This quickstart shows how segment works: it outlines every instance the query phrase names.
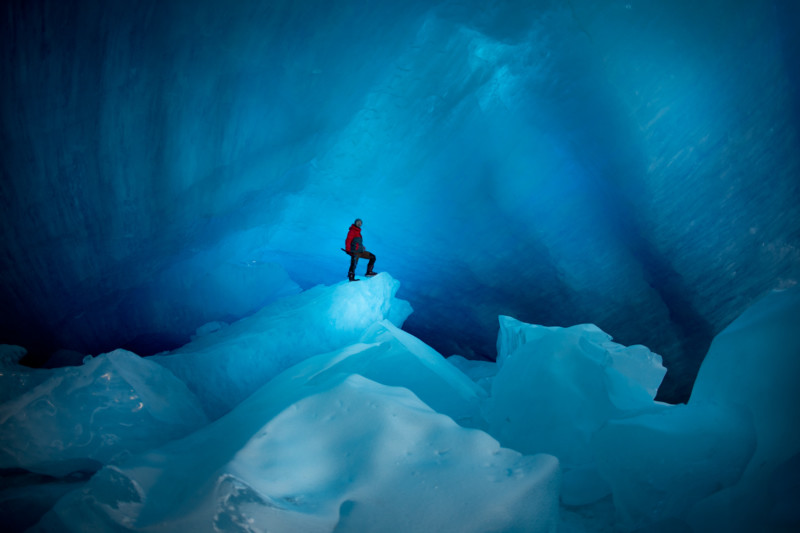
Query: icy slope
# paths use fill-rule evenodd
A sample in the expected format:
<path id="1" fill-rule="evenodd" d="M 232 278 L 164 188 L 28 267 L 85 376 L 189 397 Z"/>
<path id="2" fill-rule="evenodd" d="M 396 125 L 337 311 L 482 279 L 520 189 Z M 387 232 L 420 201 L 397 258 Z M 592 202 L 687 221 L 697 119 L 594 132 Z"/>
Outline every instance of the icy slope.
<path id="1" fill-rule="evenodd" d="M 381 274 L 366 282 L 352 283 L 342 282 L 333 287 L 319 286 L 297 295 L 285 298 L 263 308 L 257 313 L 221 329 L 199 337 L 169 354 L 149 358 L 169 369 L 197 393 L 210 417 L 218 418 L 280 372 L 308 357 L 355 343 L 372 324 L 387 319 L 400 327 L 412 310 L 407 301 L 394 297 L 400 283 L 387 274 Z"/>

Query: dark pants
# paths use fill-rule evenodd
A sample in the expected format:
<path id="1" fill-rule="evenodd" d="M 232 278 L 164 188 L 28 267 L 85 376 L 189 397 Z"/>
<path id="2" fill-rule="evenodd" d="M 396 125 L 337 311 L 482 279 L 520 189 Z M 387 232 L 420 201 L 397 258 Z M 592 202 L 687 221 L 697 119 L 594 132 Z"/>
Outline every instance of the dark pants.
<path id="1" fill-rule="evenodd" d="M 369 260 L 367 268 L 367 273 L 372 272 L 374 264 L 376 260 L 376 256 L 370 252 L 364 251 L 350 254 L 351 256 L 351 261 L 349 271 L 349 275 L 354 275 L 357 264 L 359 258 L 364 258 Z"/>

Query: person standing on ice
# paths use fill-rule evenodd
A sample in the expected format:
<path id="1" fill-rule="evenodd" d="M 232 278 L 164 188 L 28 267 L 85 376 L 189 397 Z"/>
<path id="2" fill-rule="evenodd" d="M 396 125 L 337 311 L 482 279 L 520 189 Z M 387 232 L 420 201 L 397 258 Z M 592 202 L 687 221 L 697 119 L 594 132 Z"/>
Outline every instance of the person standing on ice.
<path id="1" fill-rule="evenodd" d="M 369 277 L 377 275 L 373 271 L 373 267 L 376 260 L 376 256 L 366 250 L 363 245 L 361 233 L 362 220 L 358 218 L 354 222 L 350 227 L 347 236 L 344 250 L 351 256 L 351 260 L 348 275 L 349 281 L 355 281 L 355 270 L 359 258 L 364 258 L 369 260 L 367 268 L 366 276 Z"/>

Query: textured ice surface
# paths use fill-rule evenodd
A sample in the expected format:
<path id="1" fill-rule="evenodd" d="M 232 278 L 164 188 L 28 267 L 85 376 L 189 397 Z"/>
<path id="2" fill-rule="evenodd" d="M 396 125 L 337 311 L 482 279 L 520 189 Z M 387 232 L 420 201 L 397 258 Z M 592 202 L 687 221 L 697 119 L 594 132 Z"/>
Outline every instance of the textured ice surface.
<path id="1" fill-rule="evenodd" d="M 49 376 L 43 382 L 19 396 L 0 405 L 0 468 L 22 468 L 35 472 L 58 476 L 81 470 L 95 470 L 103 464 L 115 461 L 127 454 L 144 450 L 182 436 L 208 422 L 195 397 L 181 381 L 161 366 L 124 350 L 118 350 L 89 360 L 82 366 L 43 371 Z"/>
<path id="2" fill-rule="evenodd" d="M 400 327 L 411 312 L 409 303 L 395 297 L 400 283 L 384 272 L 371 279 L 355 283 L 344 282 L 332 287 L 319 286 L 299 294 L 276 301 L 251 316 L 215 331 L 197 337 L 191 342 L 167 355 L 154 356 L 149 359 L 164 366 L 185 382 L 200 398 L 207 413 L 212 418 L 218 418 L 280 372 L 310 356 L 331 351 L 357 342 L 366 329 L 376 322 L 387 319 Z"/>
<path id="3" fill-rule="evenodd" d="M 448 417 L 436 413 L 406 389 L 381 385 L 360 376 L 342 374 L 323 382 L 311 382 L 291 390 L 267 385 L 218 421 L 187 438 L 98 473 L 83 493 L 68 494 L 40 524 L 43 531 L 109 531 L 119 526 L 136 531 L 236 531 L 265 528 L 274 532 L 448 531 L 452 532 L 521 531 L 553 531 L 557 525 L 559 472 L 557 459 L 547 455 L 527 456 L 500 447 L 496 441 L 481 431 L 461 428 Z"/>

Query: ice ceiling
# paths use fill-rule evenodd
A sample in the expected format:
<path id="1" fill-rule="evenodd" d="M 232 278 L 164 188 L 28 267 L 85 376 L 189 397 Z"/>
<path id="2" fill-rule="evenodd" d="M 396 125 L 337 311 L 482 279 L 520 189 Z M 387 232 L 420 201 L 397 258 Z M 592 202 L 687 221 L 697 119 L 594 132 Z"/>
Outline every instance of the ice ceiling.
<path id="1" fill-rule="evenodd" d="M 415 308 L 404 327 L 444 354 L 493 359 L 500 313 L 547 326 L 593 322 L 625 344 L 644 344 L 662 355 L 669 374 L 661 391 L 670 400 L 685 400 L 710 339 L 766 290 L 795 284 L 800 273 L 799 10 L 792 1 L 403 1 L 255 1 L 26 2 L 5 2 L 0 13 L 0 213 L 0 342 L 26 346 L 34 364 L 60 348 L 95 354 L 121 346 L 145 355 L 184 344 L 197 327 L 212 320 L 233 320 L 284 294 L 345 279 L 349 259 L 340 250 L 351 221 L 361 217 L 365 246 L 379 257 L 375 270 L 389 272 L 403 284 L 399 294 Z"/>

